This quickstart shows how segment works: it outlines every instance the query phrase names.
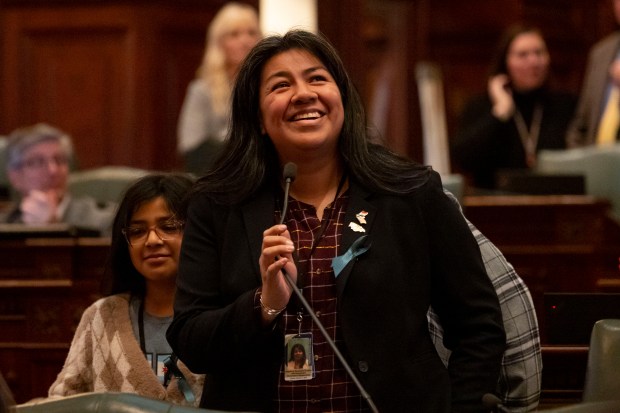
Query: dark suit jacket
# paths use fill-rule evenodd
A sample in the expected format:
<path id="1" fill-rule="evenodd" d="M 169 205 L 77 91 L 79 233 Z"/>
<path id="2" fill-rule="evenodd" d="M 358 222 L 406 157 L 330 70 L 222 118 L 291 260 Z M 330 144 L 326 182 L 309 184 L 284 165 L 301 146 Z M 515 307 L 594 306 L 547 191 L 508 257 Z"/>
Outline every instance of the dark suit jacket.
<path id="1" fill-rule="evenodd" d="M 443 193 L 439 177 L 434 171 L 431 179 L 412 195 L 402 196 L 371 194 L 358 183 L 351 182 L 345 223 L 356 222 L 355 214 L 363 210 L 368 211 L 366 228 L 368 251 L 350 263 L 337 278 L 339 322 L 344 345 L 341 349 L 358 377 L 380 410 L 384 412 L 448 412 L 452 401 L 453 411 L 481 411 L 481 396 L 496 387 L 505 339 L 498 300 L 484 268 L 477 244 L 458 209 Z M 274 194 L 262 189 L 257 197 L 241 206 L 229 208 L 217 205 L 202 194 L 190 204 L 181 255 L 174 319 L 167 336 L 174 350 L 193 372 L 207 374 L 202 402 L 203 407 L 227 410 L 270 411 L 283 355 L 283 333 L 277 324 L 271 328 L 262 328 L 254 297 L 262 282 L 258 264 L 264 230 L 274 224 Z M 429 337 L 426 314 L 429 304 L 439 313 L 446 332 L 445 342 L 453 351 L 448 372 L 442 364 Z M 361 234 L 344 227 L 338 254 L 343 254 Z"/>
<path id="2" fill-rule="evenodd" d="M 566 138 L 568 147 L 575 147 L 595 144 L 600 118 L 602 114 L 609 77 L 608 73 L 609 68 L 620 48 L 620 32 L 616 32 L 603 39 L 594 45 L 590 51 L 584 79 L 577 108 L 573 119 L 567 131 Z"/>
<path id="3" fill-rule="evenodd" d="M 111 202 L 103 204 L 96 202 L 95 199 L 88 197 L 72 197 L 62 217 L 62 222 L 76 227 L 86 229 L 98 231 L 102 235 L 110 235 L 112 223 L 117 207 L 116 203 Z M 6 223 L 23 223 L 21 211 L 17 203 L 5 219 Z"/>

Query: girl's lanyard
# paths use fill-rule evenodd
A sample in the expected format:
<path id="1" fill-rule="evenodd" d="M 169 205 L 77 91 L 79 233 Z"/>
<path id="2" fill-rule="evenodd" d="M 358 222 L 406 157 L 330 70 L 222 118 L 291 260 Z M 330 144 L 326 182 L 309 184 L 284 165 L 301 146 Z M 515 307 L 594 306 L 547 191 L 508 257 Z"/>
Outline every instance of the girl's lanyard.
<path id="1" fill-rule="evenodd" d="M 191 388 L 187 382 L 183 374 L 179 369 L 177 365 L 177 357 L 173 352 L 164 362 L 164 381 L 163 386 L 167 387 L 171 380 L 172 376 L 177 378 L 178 387 L 184 395 L 186 400 L 191 403 L 195 402 L 195 397 Z M 141 349 L 144 355 L 148 358 L 147 355 L 145 342 L 144 321 L 144 299 L 141 298 L 138 313 L 138 320 L 139 340 Z"/>

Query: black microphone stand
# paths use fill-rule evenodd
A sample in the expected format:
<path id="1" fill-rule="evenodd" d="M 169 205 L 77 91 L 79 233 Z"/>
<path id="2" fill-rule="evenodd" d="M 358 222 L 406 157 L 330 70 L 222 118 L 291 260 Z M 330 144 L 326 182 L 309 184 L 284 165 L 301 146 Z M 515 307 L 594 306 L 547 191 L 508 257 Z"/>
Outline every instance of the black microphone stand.
<path id="1" fill-rule="evenodd" d="M 338 358 L 368 404 L 373 413 L 380 413 L 372 400 L 342 354 L 337 347 L 316 315 L 314 311 L 288 273 L 283 269 L 281 269 L 287 283 L 293 291 L 311 317 L 314 322 L 337 357 Z M 297 166 L 292 163 L 287 163 L 284 168 L 285 189 L 284 194 L 283 210 L 280 219 L 280 224 L 283 224 L 288 205 L 288 196 L 291 182 L 295 179 Z"/>

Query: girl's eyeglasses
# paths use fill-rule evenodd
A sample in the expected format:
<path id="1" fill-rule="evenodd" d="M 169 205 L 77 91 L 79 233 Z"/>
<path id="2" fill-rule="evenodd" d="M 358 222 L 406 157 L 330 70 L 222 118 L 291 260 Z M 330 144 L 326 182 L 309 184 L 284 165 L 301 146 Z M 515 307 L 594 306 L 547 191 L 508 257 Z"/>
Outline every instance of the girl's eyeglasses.
<path id="1" fill-rule="evenodd" d="M 136 225 L 129 225 L 121 230 L 130 246 L 134 246 L 145 242 L 151 231 L 154 231 L 160 240 L 164 241 L 176 238 L 181 234 L 184 226 L 183 222 L 175 220 L 169 220 L 152 226 Z"/>

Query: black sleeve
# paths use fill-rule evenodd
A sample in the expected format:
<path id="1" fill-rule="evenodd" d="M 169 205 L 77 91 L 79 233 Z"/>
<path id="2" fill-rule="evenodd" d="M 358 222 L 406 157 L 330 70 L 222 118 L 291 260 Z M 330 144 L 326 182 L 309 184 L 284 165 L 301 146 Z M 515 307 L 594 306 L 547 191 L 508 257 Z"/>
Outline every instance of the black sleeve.
<path id="1" fill-rule="evenodd" d="M 433 275 L 432 288 L 432 306 L 439 317 L 444 330 L 444 345 L 452 351 L 448 366 L 452 387 L 453 412 L 480 411 L 482 396 L 486 393 L 492 393 L 496 387 L 505 345 L 505 335 L 499 300 L 485 269 L 478 245 L 465 220 L 456 206 L 444 193 L 440 184 L 432 184 L 428 189 L 425 197 L 429 235 L 431 242 L 430 249 Z M 434 181 L 440 178 L 435 174 Z"/>
<path id="2" fill-rule="evenodd" d="M 238 376 L 251 365 L 261 369 L 256 363 L 264 362 L 271 365 L 280 361 L 283 338 L 279 329 L 264 328 L 260 322 L 260 312 L 256 309 L 255 294 L 260 284 L 260 277 L 252 260 L 242 221 L 234 209 L 215 205 L 204 196 L 199 196 L 190 202 L 181 252 L 177 282 L 174 319 L 167 333 L 167 338 L 176 354 L 194 373 L 229 373 L 235 371 Z"/>

